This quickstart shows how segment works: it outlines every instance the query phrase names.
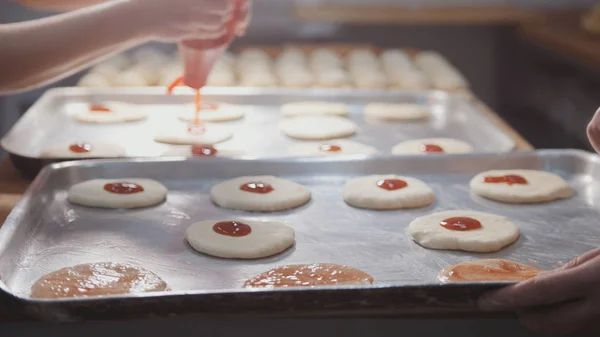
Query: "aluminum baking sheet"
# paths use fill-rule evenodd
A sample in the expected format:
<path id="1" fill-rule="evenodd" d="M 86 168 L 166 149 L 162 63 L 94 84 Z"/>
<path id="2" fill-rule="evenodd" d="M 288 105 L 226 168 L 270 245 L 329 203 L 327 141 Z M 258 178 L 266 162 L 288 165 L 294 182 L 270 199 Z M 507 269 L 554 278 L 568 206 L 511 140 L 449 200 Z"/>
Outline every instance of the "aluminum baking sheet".
<path id="1" fill-rule="evenodd" d="M 287 147 L 298 141 L 288 138 L 279 131 L 278 125 L 282 117 L 279 106 L 288 102 L 319 100 L 348 103 L 351 109 L 350 118 L 358 124 L 360 130 L 351 139 L 375 146 L 384 154 L 391 154 L 391 148 L 401 141 L 418 138 L 449 137 L 463 140 L 473 144 L 477 152 L 506 152 L 515 148 L 515 142 L 482 114 L 478 107 L 463 96 L 437 92 L 396 92 L 382 91 L 326 90 L 320 89 L 306 90 L 224 88 L 208 89 L 204 91 L 206 102 L 223 102 L 244 105 L 247 109 L 246 117 L 242 120 L 211 126 L 217 128 L 226 128 L 234 131 L 234 138 L 220 145 L 242 151 L 245 156 L 258 158 L 287 156 Z M 115 142 L 126 148 L 128 157 L 158 157 L 169 149 L 169 145 L 154 142 L 153 138 L 158 131 L 183 125 L 177 116 L 184 111 L 183 105 L 194 101 L 188 90 L 179 95 L 167 96 L 164 89 L 158 88 L 130 89 L 106 89 L 58 88 L 47 92 L 25 115 L 3 139 L 1 145 L 8 152 L 25 158 L 38 158 L 41 151 L 50 144 L 66 142 L 95 141 L 106 141 Z M 95 125 L 76 122 L 72 117 L 78 106 L 103 103 L 107 101 L 117 101 L 140 104 L 140 108 L 149 112 L 149 118 L 145 121 L 121 124 Z M 433 118 L 428 121 L 411 123 L 366 122 L 363 116 L 363 106 L 372 102 L 411 102 L 431 108 Z"/>
<path id="2" fill-rule="evenodd" d="M 600 245 L 600 157 L 581 151 L 546 150 L 537 152 L 449 156 L 413 156 L 401 158 L 344 159 L 340 161 L 310 159 L 274 160 L 147 160 L 139 159 L 129 162 L 93 161 L 70 162 L 48 166 L 38 177 L 0 230 L 0 285 L 6 296 L 12 296 L 31 312 L 54 319 L 114 317 L 175 313 L 285 313 L 334 311 L 339 312 L 355 312 L 449 313 L 475 309 L 474 300 L 488 285 L 439 285 L 436 279 L 438 272 L 448 265 L 479 258 L 505 258 L 550 269 Z M 172 292 L 144 296 L 58 301 L 33 301 L 27 298 L 32 283 L 46 273 L 74 264 L 109 261 L 133 263 L 155 272 L 171 286 Z M 498 253 L 486 254 L 428 250 L 414 243 L 407 234 L 407 226 L 414 218 L 434 212 L 452 209 L 466 209 L 506 215 L 515 221 L 522 230 L 522 236 L 515 244 Z M 247 219 L 278 219 L 286 222 L 296 230 L 296 246 L 276 257 L 252 261 L 218 259 L 194 252 L 184 241 L 184 231 L 192 223 L 203 220 L 228 218 Z M 313 197 L 309 204 L 296 210 L 267 214 L 225 210 L 214 206 L 209 199 L 209 189 L 218 182 L 238 176 L 272 174 L 301 183 L 311 189 Z M 576 189 L 576 196 L 570 199 L 541 205 L 507 205 L 479 198 L 469 194 L 468 183 L 473 176 L 484 169 L 545 169 L 561 175 Z M 396 173 L 413 176 L 428 182 L 436 193 L 437 203 L 424 209 L 397 211 L 373 211 L 354 209 L 343 202 L 340 189 L 349 178 L 362 175 Z M 308 289 L 285 291 L 251 291 L 240 288 L 246 279 L 281 264 L 328 262 L 354 266 L 371 274 L 375 280 L 375 286 Z M 169 187 L 168 201 L 156 207 L 131 211 L 94 209 L 72 205 L 67 200 L 67 189 L 74 184 L 93 178 L 121 178 L 126 177 L 154 178 Z"/>

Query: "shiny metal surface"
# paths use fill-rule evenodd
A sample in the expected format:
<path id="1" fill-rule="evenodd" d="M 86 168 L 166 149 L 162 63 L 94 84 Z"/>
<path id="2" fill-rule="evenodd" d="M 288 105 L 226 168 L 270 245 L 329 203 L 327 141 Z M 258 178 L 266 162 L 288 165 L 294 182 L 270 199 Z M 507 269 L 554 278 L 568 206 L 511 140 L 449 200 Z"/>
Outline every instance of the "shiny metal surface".
<path id="1" fill-rule="evenodd" d="M 228 88 L 208 88 L 204 92 L 206 102 L 222 102 L 247 105 L 247 113 L 244 120 L 215 124 L 214 128 L 228 128 L 236 135 L 221 146 L 243 151 L 247 157 L 285 157 L 289 146 L 297 141 L 288 138 L 279 131 L 278 124 L 282 117 L 279 108 L 281 104 L 295 101 L 318 100 L 345 102 L 351 106 L 350 118 L 360 126 L 357 135 L 350 139 L 374 146 L 384 155 L 391 155 L 391 148 L 401 141 L 418 138 L 445 137 L 457 138 L 473 144 L 477 152 L 504 152 L 512 150 L 515 145 L 514 141 L 491 122 L 466 98 L 441 92 L 397 92 L 381 91 L 325 90 L 321 89 L 307 90 Z M 48 91 L 25 115 L 2 140 L 1 145 L 7 152 L 29 158 L 38 158 L 41 150 L 51 144 L 64 142 L 97 141 L 107 141 L 117 143 L 126 148 L 128 157 L 156 157 L 164 153 L 170 146 L 154 142 L 153 138 L 158 131 L 183 125 L 178 116 L 182 111 L 182 104 L 190 104 L 194 100 L 187 90 L 182 90 L 180 95 L 167 96 L 162 88 L 115 89 L 61 88 Z M 147 121 L 108 125 L 94 125 L 75 122 L 72 117 L 77 106 L 93 103 L 100 103 L 109 100 L 140 104 L 150 113 Z M 412 123 L 366 122 L 363 117 L 363 105 L 373 102 L 411 102 L 431 107 L 432 117 L 429 121 Z"/>
<path id="2" fill-rule="evenodd" d="M 449 265 L 477 258 L 504 258 L 548 269 L 556 267 L 579 255 L 600 245 L 600 157 L 585 152 L 573 150 L 543 150 L 499 155 L 423 156 L 399 158 L 348 159 L 340 161 L 308 159 L 284 160 L 230 160 L 217 158 L 205 160 L 154 160 L 69 162 L 50 166 L 43 170 L 0 230 L 0 287 L 5 294 L 18 296 L 20 301 L 48 314 L 74 306 L 79 310 L 122 305 L 149 314 L 159 306 L 161 310 L 195 312 L 209 302 L 211 312 L 222 310 L 293 310 L 295 304 L 307 310 L 384 308 L 412 312 L 449 312 L 474 308 L 474 297 L 488 286 L 480 285 L 440 286 L 436 280 L 438 272 Z M 165 280 L 174 291 L 157 294 L 158 298 L 120 296 L 116 304 L 105 298 L 84 300 L 32 302 L 28 297 L 30 286 L 42 275 L 67 266 L 100 261 L 131 263 L 153 271 Z M 428 250 L 414 243 L 407 235 L 406 227 L 416 217 L 448 209 L 469 209 L 508 216 L 522 229 L 522 235 L 517 243 L 498 253 L 488 254 Z M 184 231 L 193 222 L 210 219 L 231 219 L 278 219 L 286 222 L 296 230 L 296 245 L 292 249 L 272 258 L 253 261 L 224 260 L 196 253 L 184 242 Z M 292 211 L 267 214 L 232 211 L 218 208 L 209 201 L 208 191 L 217 182 L 238 176 L 272 174 L 301 183 L 311 189 L 314 198 L 308 205 Z M 548 170 L 563 176 L 577 191 L 572 199 L 537 205 L 505 205 L 470 195 L 468 184 L 470 178 L 484 170 L 518 168 Z M 388 173 L 410 175 L 428 182 L 436 192 L 437 202 L 428 208 L 404 211 L 370 211 L 351 208 L 341 199 L 341 187 L 349 178 L 362 175 Z M 156 207 L 132 211 L 92 209 L 71 205 L 66 200 L 68 186 L 93 178 L 132 177 L 158 179 L 170 189 L 167 201 Z M 372 287 L 343 287 L 264 292 L 241 289 L 246 279 L 280 265 L 319 262 L 336 263 L 356 267 L 372 275 L 375 281 Z M 173 300 L 177 298 L 195 303 L 188 308 Z"/>

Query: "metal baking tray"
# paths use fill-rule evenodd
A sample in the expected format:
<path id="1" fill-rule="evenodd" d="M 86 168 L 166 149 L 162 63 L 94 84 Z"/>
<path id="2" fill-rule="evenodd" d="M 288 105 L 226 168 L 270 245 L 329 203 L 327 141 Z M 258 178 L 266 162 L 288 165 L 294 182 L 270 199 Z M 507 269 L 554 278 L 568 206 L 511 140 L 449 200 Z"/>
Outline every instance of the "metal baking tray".
<path id="1" fill-rule="evenodd" d="M 88 319 L 127 318 L 190 313 L 209 315 L 259 314 L 291 317 L 310 314 L 363 315 L 376 314 L 413 315 L 450 315 L 464 312 L 477 313 L 475 299 L 484 292 L 502 285 L 496 284 L 440 285 L 436 279 L 438 272 L 449 265 L 478 258 L 505 258 L 547 269 L 554 268 L 598 246 L 600 239 L 600 157 L 575 150 L 543 150 L 536 152 L 518 152 L 507 154 L 485 154 L 426 156 L 332 159 L 209 160 L 189 159 L 137 159 L 130 161 L 86 161 L 59 163 L 46 167 L 33 183 L 0 230 L 0 293 L 17 308 L 39 318 L 62 321 Z M 69 300 L 33 300 L 28 298 L 30 285 L 42 275 L 66 266 L 101 261 L 132 263 L 158 273 L 174 291 L 154 294 Z M 516 243 L 500 252 L 489 254 L 428 250 L 412 242 L 406 231 L 407 226 L 416 217 L 448 209 L 470 209 L 509 216 L 522 229 L 522 235 Z M 297 231 L 295 248 L 275 257 L 252 261 L 218 259 L 194 252 L 184 241 L 184 230 L 198 220 L 230 218 L 283 219 Z M 277 213 L 255 213 L 225 210 L 214 206 L 209 199 L 209 189 L 217 182 L 242 175 L 272 174 L 301 183 L 311 189 L 313 197 L 309 204 L 296 210 Z M 564 176 L 577 192 L 572 199 L 537 205 L 506 205 L 472 196 L 467 185 L 474 175 L 485 169 L 545 169 Z M 372 211 L 350 208 L 341 198 L 341 187 L 352 176 L 398 173 L 419 178 L 429 183 L 436 193 L 437 202 L 428 208 L 402 211 Z M 132 176 L 159 180 L 169 188 L 168 201 L 156 207 L 132 211 L 91 209 L 72 205 L 65 199 L 70 185 L 94 178 L 120 178 Z M 245 279 L 280 265 L 327 262 L 352 266 L 370 273 L 376 281 L 373 286 L 343 287 L 285 290 L 249 290 L 241 288 Z"/>
<path id="2" fill-rule="evenodd" d="M 343 102 L 351 106 L 350 118 L 360 126 L 357 135 L 350 139 L 374 146 L 383 154 L 391 155 L 391 148 L 401 141 L 418 138 L 443 137 L 457 138 L 473 144 L 477 152 L 504 152 L 512 150 L 516 143 L 481 112 L 479 106 L 462 96 L 435 91 L 427 92 L 403 92 L 327 89 L 293 90 L 283 89 L 216 88 L 207 88 L 204 92 L 207 101 L 232 103 L 248 106 L 245 119 L 219 125 L 233 129 L 235 136 L 230 140 L 220 145 L 243 151 L 245 156 L 256 158 L 275 157 L 286 157 L 288 146 L 299 141 L 288 138 L 280 132 L 278 126 L 281 119 L 280 106 L 285 103 L 297 101 L 316 100 Z M 114 89 L 58 88 L 48 91 L 19 121 L 2 140 L 1 145 L 11 155 L 17 167 L 29 175 L 36 175 L 43 165 L 59 159 L 39 160 L 39 152 L 50 144 L 64 142 L 97 141 L 108 141 L 117 143 L 126 148 L 128 157 L 157 157 L 168 149 L 168 145 L 156 143 L 153 139 L 158 130 L 181 124 L 177 116 L 182 112 L 181 105 L 194 101 L 188 90 L 182 90 L 179 95 L 167 96 L 162 88 Z M 105 101 L 118 101 L 140 104 L 149 112 L 149 120 L 133 123 L 106 125 L 94 125 L 78 123 L 72 119 L 73 107 L 78 104 L 101 103 Z M 377 122 L 368 124 L 363 117 L 363 105 L 373 102 L 409 102 L 431 107 L 432 117 L 428 122 L 403 123 Z"/>

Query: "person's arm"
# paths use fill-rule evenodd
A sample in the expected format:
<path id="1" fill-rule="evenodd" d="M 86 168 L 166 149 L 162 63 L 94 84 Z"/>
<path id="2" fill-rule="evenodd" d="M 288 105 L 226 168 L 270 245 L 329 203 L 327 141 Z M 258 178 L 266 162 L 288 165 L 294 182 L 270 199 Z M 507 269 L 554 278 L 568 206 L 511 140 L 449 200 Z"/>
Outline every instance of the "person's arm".
<path id="1" fill-rule="evenodd" d="M 226 0 L 115 0 L 103 4 L 43 19 L 20 23 L 0 25 L 0 92 L 12 92 L 30 89 L 75 73 L 95 61 L 110 54 L 153 39 L 175 41 L 191 37 L 198 39 L 214 39 L 225 35 L 224 25 L 232 10 L 232 3 Z"/>
<path id="2" fill-rule="evenodd" d="M 56 12 L 68 11 L 87 7 L 95 5 L 106 2 L 108 0 L 14 0 L 24 6 L 36 9 L 48 11 L 58 11 Z"/>

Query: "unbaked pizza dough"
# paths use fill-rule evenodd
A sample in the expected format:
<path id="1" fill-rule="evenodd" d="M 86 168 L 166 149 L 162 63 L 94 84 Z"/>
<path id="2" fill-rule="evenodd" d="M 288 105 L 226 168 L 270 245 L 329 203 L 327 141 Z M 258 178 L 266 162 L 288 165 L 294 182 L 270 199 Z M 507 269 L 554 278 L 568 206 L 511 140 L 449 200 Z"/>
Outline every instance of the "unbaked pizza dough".
<path id="1" fill-rule="evenodd" d="M 370 155 L 375 154 L 378 152 L 376 148 L 368 145 L 348 140 L 341 140 L 318 142 L 308 142 L 296 143 L 288 148 L 288 153 L 293 156 L 332 156 L 355 155 Z"/>
<path id="2" fill-rule="evenodd" d="M 108 124 L 111 123 L 121 123 L 132 122 L 142 120 L 147 118 L 148 114 L 142 106 L 118 102 L 107 102 L 97 105 L 84 105 L 78 106 L 76 111 L 73 117 L 76 121 L 84 123 Z"/>
<path id="3" fill-rule="evenodd" d="M 557 175 L 552 173 L 542 171 L 530 170 L 493 170 L 478 174 L 471 180 L 470 185 L 471 191 L 477 195 L 489 199 L 501 202 L 515 204 L 539 203 L 552 201 L 571 197 L 574 193 L 573 189 L 564 179 Z M 486 182 L 486 180 L 496 180 L 503 177 L 513 177 L 516 176 L 526 179 L 526 184 L 514 183 L 510 181 L 504 182 Z"/>
<path id="4" fill-rule="evenodd" d="M 313 101 L 307 101 L 305 102 L 300 102 L 288 103 L 281 106 L 281 110 L 284 116 L 292 117 L 296 116 L 317 115 L 327 115 L 346 116 L 349 112 L 349 108 L 346 104 L 342 103 L 325 102 Z"/>
<path id="5" fill-rule="evenodd" d="M 447 267 L 441 271 L 438 277 L 439 281 L 443 283 L 485 282 L 518 282 L 527 280 L 535 277 L 545 270 L 531 266 L 512 261 L 500 259 L 484 259 L 479 260 L 464 262 Z"/>
<path id="6" fill-rule="evenodd" d="M 68 142 L 55 144 L 43 149 L 40 153 L 40 157 L 47 158 L 111 158 L 124 157 L 126 154 L 126 150 L 120 146 L 105 142 Z"/>
<path id="7" fill-rule="evenodd" d="M 459 154 L 470 153 L 474 151 L 473 146 L 466 142 L 454 139 L 446 138 L 433 138 L 429 139 L 421 139 L 405 141 L 393 147 L 392 154 L 401 155 L 428 154 L 428 153 L 425 149 L 430 146 L 438 147 L 442 149 L 445 154 Z M 433 153 L 440 153 L 438 152 L 430 152 Z"/>
<path id="8" fill-rule="evenodd" d="M 487 213 L 464 210 L 453 210 L 440 212 L 417 218 L 409 225 L 408 232 L 415 241 L 422 246 L 427 248 L 445 250 L 458 250 L 483 253 L 498 251 L 513 243 L 518 240 L 520 233 L 519 228 L 511 221 L 505 217 Z M 464 217 L 476 220 L 481 224 L 481 228 L 469 230 L 453 230 L 442 227 L 441 222 L 448 219 L 459 218 L 466 218 Z"/>
<path id="9" fill-rule="evenodd" d="M 188 130 L 189 126 L 185 125 L 184 126 L 173 128 L 166 128 L 158 133 L 154 139 L 156 142 L 174 145 L 212 145 L 223 142 L 229 139 L 233 136 L 233 133 L 227 129 L 211 125 L 205 125 L 205 132 L 191 132 Z"/>
<path id="10" fill-rule="evenodd" d="M 280 124 L 280 128 L 283 133 L 292 138 L 304 140 L 325 140 L 348 137 L 353 135 L 357 132 L 357 127 L 355 123 L 345 118 L 337 116 L 309 116 L 305 117 L 296 117 L 284 119 Z"/>
<path id="11" fill-rule="evenodd" d="M 227 122 L 241 119 L 244 117 L 245 113 L 244 109 L 240 106 L 229 104 L 218 104 L 216 110 L 206 110 L 200 111 L 198 116 L 200 121 L 205 122 Z M 195 122 L 195 105 L 186 105 L 184 108 L 186 112 L 179 117 L 182 121 L 187 122 Z"/>
<path id="12" fill-rule="evenodd" d="M 48 299 L 86 297 L 114 295 L 163 291 L 167 290 L 167 284 L 157 275 L 147 270 L 128 264 L 105 262 L 97 263 L 83 264 L 61 269 L 45 275 L 35 282 L 31 289 L 31 297 Z"/>
<path id="13" fill-rule="evenodd" d="M 167 188 L 159 182 L 150 179 L 128 178 L 120 179 L 98 179 L 86 181 L 75 185 L 70 188 L 68 192 L 68 200 L 74 204 L 91 207 L 118 209 L 127 209 L 148 207 L 157 205 L 164 201 L 167 195 Z M 125 193 L 110 192 L 116 190 L 124 190 Z M 139 186 L 143 189 L 139 191 Z"/>
<path id="14" fill-rule="evenodd" d="M 201 146 L 173 146 L 162 154 L 162 156 L 194 157 L 232 157 L 241 156 L 245 153 L 241 150 L 237 150 L 226 148 L 203 145 Z"/>
<path id="15" fill-rule="evenodd" d="M 295 233 L 293 229 L 281 222 L 275 221 L 229 220 L 212 220 L 196 223 L 187 228 L 185 237 L 188 243 L 196 250 L 202 253 L 222 258 L 243 259 L 258 259 L 281 253 L 293 245 L 295 241 Z"/>
<path id="16" fill-rule="evenodd" d="M 343 188 L 343 198 L 345 202 L 354 207 L 366 209 L 385 210 L 420 208 L 428 206 L 435 202 L 435 195 L 433 191 L 427 184 L 420 180 L 409 177 L 393 175 L 372 175 L 353 179 L 347 182 Z"/>
<path id="17" fill-rule="evenodd" d="M 423 106 L 417 104 L 405 103 L 371 103 L 366 106 L 364 112 L 366 118 L 383 120 L 398 121 L 408 121 L 429 119 L 430 115 L 429 110 Z"/>
<path id="18" fill-rule="evenodd" d="M 217 205 L 224 208 L 249 211 L 268 212 L 282 211 L 299 207 L 307 203 L 311 198 L 311 193 L 309 189 L 294 182 L 282 179 L 272 176 L 248 176 L 236 178 L 219 184 L 211 189 L 210 196 L 212 201 Z M 259 193 L 242 190 L 243 185 L 258 192 L 262 191 L 269 191 L 265 193 Z"/>

